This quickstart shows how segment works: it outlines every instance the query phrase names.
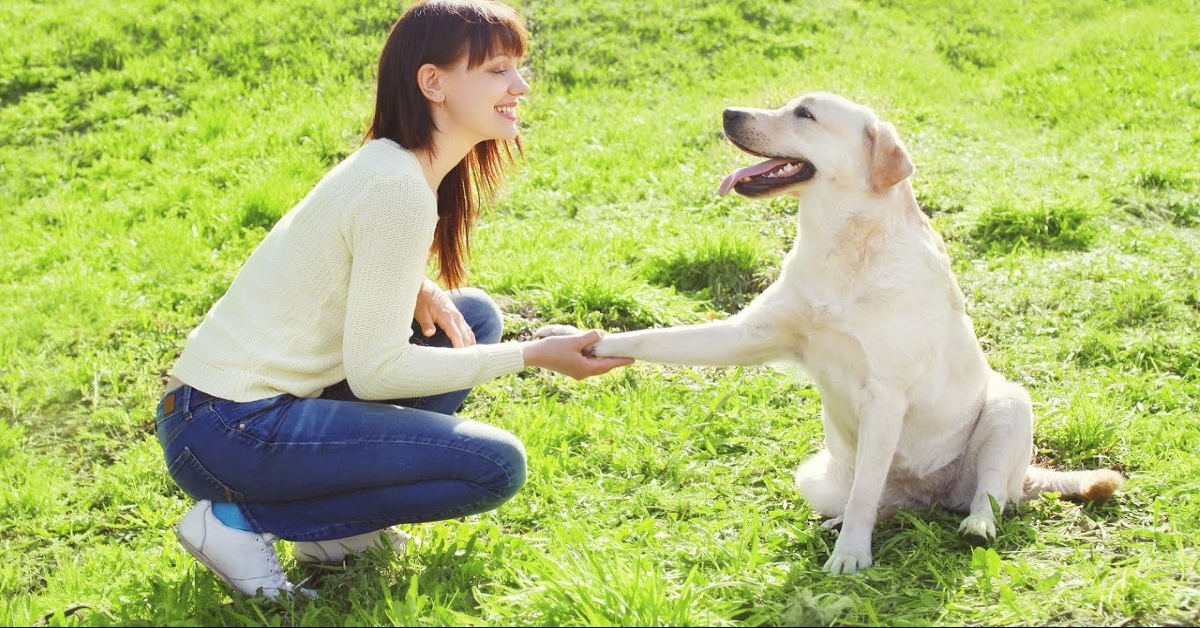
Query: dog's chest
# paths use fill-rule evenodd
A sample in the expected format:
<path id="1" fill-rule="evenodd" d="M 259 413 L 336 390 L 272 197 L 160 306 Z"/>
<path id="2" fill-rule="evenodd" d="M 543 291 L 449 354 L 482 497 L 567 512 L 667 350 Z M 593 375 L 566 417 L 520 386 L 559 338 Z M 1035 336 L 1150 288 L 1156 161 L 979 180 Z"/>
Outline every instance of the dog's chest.
<path id="1" fill-rule="evenodd" d="M 790 326 L 795 336 L 802 339 L 797 357 L 810 370 L 831 362 L 842 362 L 862 352 L 864 344 L 873 344 L 886 335 L 886 328 L 894 328 L 905 310 L 897 303 L 891 290 L 851 291 L 814 282 L 807 285 L 796 285 L 792 295 L 798 305 L 794 310 L 797 314 Z"/>

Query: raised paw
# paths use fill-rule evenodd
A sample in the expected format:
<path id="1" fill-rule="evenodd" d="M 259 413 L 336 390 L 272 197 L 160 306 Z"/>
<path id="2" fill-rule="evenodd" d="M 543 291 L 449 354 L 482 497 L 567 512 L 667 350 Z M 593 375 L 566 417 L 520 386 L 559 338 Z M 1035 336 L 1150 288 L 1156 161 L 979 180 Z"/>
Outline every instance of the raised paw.
<path id="1" fill-rule="evenodd" d="M 539 328 L 534 334 L 534 338 L 544 338 L 554 336 L 572 335 L 582 333 L 581 330 L 573 326 L 564 324 L 551 324 Z"/>
<path id="2" fill-rule="evenodd" d="M 982 515 L 972 514 L 963 520 L 958 530 L 961 537 L 973 544 L 980 545 L 986 544 L 990 541 L 995 539 L 997 533 L 995 523 L 992 517 Z"/>
<path id="3" fill-rule="evenodd" d="M 847 547 L 840 538 L 823 569 L 833 575 L 851 574 L 870 566 L 873 561 L 869 547 L 865 548 Z"/>

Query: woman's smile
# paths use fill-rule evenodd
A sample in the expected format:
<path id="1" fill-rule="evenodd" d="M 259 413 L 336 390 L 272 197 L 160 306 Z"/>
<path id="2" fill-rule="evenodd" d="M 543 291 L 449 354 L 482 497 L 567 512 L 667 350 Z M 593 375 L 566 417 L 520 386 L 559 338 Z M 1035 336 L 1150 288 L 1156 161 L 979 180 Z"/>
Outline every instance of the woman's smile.
<path id="1" fill-rule="evenodd" d="M 496 106 L 494 109 L 500 116 L 511 121 L 516 121 L 517 119 L 515 112 L 517 105 L 516 101 Z"/>

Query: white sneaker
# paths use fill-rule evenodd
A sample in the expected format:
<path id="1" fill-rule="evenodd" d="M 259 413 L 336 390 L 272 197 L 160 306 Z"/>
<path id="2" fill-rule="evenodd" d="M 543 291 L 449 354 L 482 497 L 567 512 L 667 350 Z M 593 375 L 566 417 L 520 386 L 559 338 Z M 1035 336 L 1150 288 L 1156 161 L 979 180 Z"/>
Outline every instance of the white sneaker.
<path id="1" fill-rule="evenodd" d="M 389 544 L 394 553 L 402 553 L 408 544 L 409 536 L 389 528 L 382 530 L 334 540 L 311 542 L 296 542 L 292 551 L 297 562 L 312 564 L 317 563 L 337 564 L 343 562 L 348 555 L 360 554 L 372 548 L 386 548 Z"/>
<path id="2" fill-rule="evenodd" d="M 176 529 L 176 535 L 184 548 L 228 585 L 248 596 L 262 595 L 275 601 L 281 593 L 291 596 L 298 592 L 316 598 L 316 593 L 307 589 L 300 589 L 289 583 L 278 562 L 278 556 L 273 544 L 278 539 L 273 535 L 238 530 L 222 524 L 212 513 L 212 503 L 208 500 L 201 500 L 182 518 Z"/>

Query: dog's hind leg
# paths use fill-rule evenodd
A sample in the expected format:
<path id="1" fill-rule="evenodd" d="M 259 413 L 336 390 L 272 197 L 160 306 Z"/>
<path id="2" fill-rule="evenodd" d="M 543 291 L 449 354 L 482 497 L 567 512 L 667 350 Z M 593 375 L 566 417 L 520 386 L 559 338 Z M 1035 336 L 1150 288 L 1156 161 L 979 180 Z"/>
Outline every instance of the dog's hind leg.
<path id="1" fill-rule="evenodd" d="M 995 499 L 1002 509 L 1010 501 L 1019 501 L 1023 495 L 1023 484 L 1032 453 L 1032 435 L 1033 421 L 1031 400 L 1024 388 L 993 372 L 988 384 L 988 389 L 980 417 L 968 445 L 966 462 L 974 469 L 964 469 L 964 480 L 974 479 L 974 488 L 969 507 L 969 514 L 960 525 L 959 534 L 970 540 L 983 543 L 996 537 L 996 523 L 990 500 Z M 962 487 L 954 493 L 972 493 L 969 487 Z"/>
<path id="2" fill-rule="evenodd" d="M 795 482 L 802 495 L 812 508 L 821 515 L 830 519 L 825 525 L 832 528 L 841 522 L 852 484 L 853 478 L 851 471 L 834 462 L 828 449 L 823 449 L 800 466 L 795 475 Z"/>

